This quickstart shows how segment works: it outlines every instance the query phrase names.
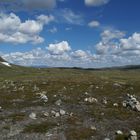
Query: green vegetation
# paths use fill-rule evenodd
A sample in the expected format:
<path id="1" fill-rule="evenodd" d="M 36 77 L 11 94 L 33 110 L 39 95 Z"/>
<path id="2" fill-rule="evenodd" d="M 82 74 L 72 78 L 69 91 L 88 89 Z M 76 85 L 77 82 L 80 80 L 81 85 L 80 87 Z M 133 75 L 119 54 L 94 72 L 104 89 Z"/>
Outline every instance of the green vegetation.
<path id="1" fill-rule="evenodd" d="M 50 122 L 44 121 L 46 122 L 42 122 L 38 124 L 30 124 L 25 127 L 23 131 L 23 133 L 45 133 L 50 129 L 56 126 L 56 124 L 52 122 Z"/>
<path id="2" fill-rule="evenodd" d="M 140 93 L 140 70 L 99 70 L 101 71 L 93 70 L 73 69 L 51 68 L 46 69 L 32 68 L 13 66 L 12 67 L 0 66 L 0 105 L 2 108 L 0 119 L 0 122 L 6 122 L 0 130 L 3 129 L 8 132 L 8 131 L 13 124 L 18 126 L 20 124 L 24 133 L 23 134 L 41 133 L 43 134 L 48 132 L 54 128 L 58 131 L 63 131 L 65 135 L 68 140 L 87 140 L 92 137 L 96 139 L 102 139 L 106 136 L 103 134 L 114 134 L 114 131 L 121 129 L 126 132 L 134 129 L 140 136 L 139 118 L 140 112 L 138 112 L 122 107 L 122 101 L 124 100 L 127 93 L 131 94 L 135 94 L 139 101 Z M 64 109 L 67 114 L 63 116 L 56 118 L 50 113 L 52 109 L 53 110 L 59 111 L 60 108 Z M 90 103 L 83 101 L 87 97 L 92 97 L 97 99 L 99 101 L 96 103 Z M 48 98 L 48 102 L 44 103 L 37 93 L 42 93 L 43 91 Z M 29 117 L 30 112 L 35 112 L 37 115 L 37 119 L 32 121 Z M 98 130 L 94 131 L 90 128 L 91 122 L 96 125 Z M 62 103 L 59 107 L 54 103 L 61 98 Z M 125 140 L 125 136 L 117 136 L 116 140 Z M 106 105 L 101 102 L 105 96 L 108 102 Z M 43 111 L 47 111 L 49 113 L 48 117 L 44 116 Z M 118 104 L 118 107 L 113 106 L 114 102 Z M 121 86 L 114 86 L 115 83 L 119 84 Z M 33 88 L 39 88 L 36 90 Z M 111 131 L 113 133 L 108 133 Z M 92 122 L 89 121 L 93 120 Z"/>

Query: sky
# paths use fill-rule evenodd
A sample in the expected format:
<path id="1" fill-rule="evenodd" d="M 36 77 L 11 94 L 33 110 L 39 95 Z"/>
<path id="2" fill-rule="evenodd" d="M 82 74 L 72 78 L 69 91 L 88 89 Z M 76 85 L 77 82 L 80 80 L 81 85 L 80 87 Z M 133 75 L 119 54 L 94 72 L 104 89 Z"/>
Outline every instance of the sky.
<path id="1" fill-rule="evenodd" d="M 140 64 L 140 0 L 19 0 L 0 0 L 0 56 L 12 63 L 25 66 L 34 66 L 65 67 L 84 67 L 88 68 L 107 67 L 127 65 L 135 65 Z"/>

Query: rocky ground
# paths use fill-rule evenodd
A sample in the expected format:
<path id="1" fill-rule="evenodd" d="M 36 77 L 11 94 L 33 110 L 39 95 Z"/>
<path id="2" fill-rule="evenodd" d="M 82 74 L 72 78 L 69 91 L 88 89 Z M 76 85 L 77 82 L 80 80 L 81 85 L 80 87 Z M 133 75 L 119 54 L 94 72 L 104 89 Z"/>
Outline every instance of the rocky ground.
<path id="1" fill-rule="evenodd" d="M 62 69 L 39 69 L 37 70 L 28 72 L 24 70 L 20 71 L 17 75 L 14 73 L 4 74 L 4 71 L 1 72 L 0 85 L 0 140 L 72 140 L 123 140 L 127 139 L 132 140 L 136 140 L 140 139 L 140 103 L 139 105 L 140 97 L 140 70 L 134 71 L 102 71 Z"/>

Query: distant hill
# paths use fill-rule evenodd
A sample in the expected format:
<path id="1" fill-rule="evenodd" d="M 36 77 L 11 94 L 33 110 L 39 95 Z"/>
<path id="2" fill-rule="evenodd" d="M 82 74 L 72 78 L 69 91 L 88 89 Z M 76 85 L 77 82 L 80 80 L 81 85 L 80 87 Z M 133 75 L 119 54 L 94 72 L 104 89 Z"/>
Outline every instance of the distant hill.
<path id="1" fill-rule="evenodd" d="M 0 62 L 6 62 L 1 56 L 0 58 Z"/>
<path id="2" fill-rule="evenodd" d="M 60 69 L 74 69 L 81 70 L 79 69 L 84 70 L 127 70 L 140 69 L 140 65 L 127 65 L 123 66 L 119 66 L 113 67 L 109 67 L 95 68 L 89 68 L 75 67 L 57 67 Z"/>
<path id="3" fill-rule="evenodd" d="M 0 66 L 2 66 L 11 67 L 12 65 L 6 61 L 1 57 L 0 58 Z"/>
<path id="4" fill-rule="evenodd" d="M 75 67 L 51 67 L 43 65 L 39 66 L 29 66 L 32 68 L 43 68 L 43 69 L 47 68 L 51 68 L 66 69 L 70 69 L 85 70 L 129 70 L 140 69 L 140 65 L 132 65 L 120 66 L 110 67 L 96 68 L 89 68 Z M 23 67 L 21 66 L 17 66 L 9 63 L 1 57 L 0 58 L 0 66 L 6 67 L 4 66 L 9 67 L 15 66 L 14 67 L 16 66 L 17 67 Z"/>

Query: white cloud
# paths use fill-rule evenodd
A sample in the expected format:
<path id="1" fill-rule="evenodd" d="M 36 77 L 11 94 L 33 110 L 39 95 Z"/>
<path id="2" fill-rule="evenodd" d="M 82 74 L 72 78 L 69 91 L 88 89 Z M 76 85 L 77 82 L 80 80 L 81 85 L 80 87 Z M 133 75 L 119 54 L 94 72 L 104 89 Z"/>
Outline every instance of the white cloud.
<path id="1" fill-rule="evenodd" d="M 89 67 L 106 67 L 120 65 L 124 65 L 139 64 L 140 56 L 140 49 L 136 47 L 137 48 L 131 49 L 125 49 L 121 47 L 121 42 L 115 43 L 113 39 L 112 41 L 107 42 L 111 44 L 105 44 L 106 46 L 104 46 L 103 51 L 105 53 L 101 53 L 95 54 L 97 53 L 92 54 L 90 51 L 78 50 L 73 51 L 69 46 L 67 41 L 63 41 L 59 43 L 54 44 L 50 44 L 48 48 L 44 49 L 39 48 L 26 52 L 20 53 L 22 52 L 15 52 L 7 54 L 4 54 L 0 52 L 1 56 L 10 62 L 16 64 L 29 66 L 32 65 L 43 65 L 55 67 Z M 139 36 L 135 36 L 135 32 L 133 35 L 126 39 L 134 38 L 139 44 Z M 104 44 L 99 44 L 103 47 Z M 107 45 L 109 46 L 107 50 L 106 49 Z"/>
<path id="2" fill-rule="evenodd" d="M 107 42 L 113 39 L 119 39 L 125 36 L 125 33 L 121 31 L 113 29 L 109 29 L 111 30 L 105 30 L 101 33 L 102 41 Z"/>
<path id="3" fill-rule="evenodd" d="M 125 33 L 121 31 L 117 30 L 116 30 L 110 29 L 112 30 L 104 30 L 101 34 L 101 40 L 100 42 L 96 44 L 96 48 L 97 54 L 103 54 L 101 55 L 111 53 L 116 53 L 118 50 L 119 43 L 119 39 L 120 39 L 125 36 Z"/>
<path id="4" fill-rule="evenodd" d="M 47 48 L 47 50 L 51 53 L 49 54 L 56 55 L 62 55 L 62 54 L 71 50 L 71 48 L 68 43 L 67 41 L 63 41 L 55 44 L 50 44 Z"/>
<path id="5" fill-rule="evenodd" d="M 3 42 L 17 44 L 24 44 L 29 42 L 35 44 L 41 43 L 45 40 L 43 38 L 37 35 L 35 36 L 29 36 L 26 34 L 24 34 L 20 32 L 17 32 L 13 34 L 9 36 L 10 35 L 2 34 L 0 32 L 0 42 Z"/>
<path id="6" fill-rule="evenodd" d="M 140 56 L 140 34 L 138 33 L 133 33 L 130 37 L 126 38 L 124 38 L 124 34 L 125 35 L 123 32 L 116 30 L 115 30 L 112 32 L 108 31 L 104 31 L 101 35 L 101 41 L 95 46 L 96 48 L 96 53 L 98 53 L 94 55 L 98 56 L 97 55 L 99 56 L 98 59 L 100 63 L 100 65 L 109 66 L 124 65 L 139 64 Z M 105 65 L 106 64 L 108 65 Z"/>
<path id="7" fill-rule="evenodd" d="M 57 32 L 57 29 L 58 28 L 54 27 L 48 30 L 50 31 L 48 32 L 55 33 Z"/>
<path id="8" fill-rule="evenodd" d="M 59 16 L 62 16 L 66 22 L 70 24 L 81 25 L 84 23 L 83 16 L 81 14 L 77 14 L 72 11 L 73 10 L 67 9 L 65 9 L 60 12 L 61 15 Z"/>
<path id="9" fill-rule="evenodd" d="M 85 51 L 81 50 L 76 50 L 78 51 L 72 52 L 72 56 L 75 58 L 86 58 L 88 55 Z"/>
<path id="10" fill-rule="evenodd" d="M 126 50 L 140 50 L 140 33 L 135 33 L 127 39 L 124 39 L 124 38 L 120 40 L 120 45 L 121 49 Z"/>
<path id="11" fill-rule="evenodd" d="M 43 25 L 34 20 L 29 20 L 25 21 L 25 22 L 20 24 L 19 29 L 20 32 L 27 34 L 37 34 L 41 32 L 43 28 Z"/>
<path id="12" fill-rule="evenodd" d="M 96 43 L 96 48 L 97 54 L 103 54 L 107 53 L 109 46 L 108 44 L 104 44 L 102 41 L 100 42 L 97 44 Z"/>
<path id="13" fill-rule="evenodd" d="M 97 21 L 92 21 L 88 23 L 88 26 L 92 28 L 93 27 L 99 27 L 100 25 L 101 24 Z"/>
<path id="14" fill-rule="evenodd" d="M 3 14 L 5 13 L 0 13 L 0 33 L 4 33 L 5 31 L 9 33 L 14 31 L 18 30 L 19 26 L 20 26 L 21 22 L 20 18 L 13 13 L 8 14 L 10 15 Z"/>
<path id="15" fill-rule="evenodd" d="M 37 17 L 37 20 L 26 20 L 25 22 L 21 22 L 20 18 L 13 13 L 7 14 L 1 13 L 0 16 L 0 42 L 9 43 L 20 44 L 29 43 L 27 42 L 34 44 L 41 43 L 45 40 L 43 38 L 39 36 L 40 32 L 42 31 L 45 24 L 50 24 L 48 23 L 54 20 L 54 17 L 50 15 L 51 16 L 47 16 L 43 15 Z"/>
<path id="16" fill-rule="evenodd" d="M 104 5 L 108 3 L 110 1 L 108 0 L 85 0 L 85 4 L 88 6 L 95 6 L 93 7 Z"/>
<path id="17" fill-rule="evenodd" d="M 55 17 L 51 15 L 47 16 L 49 15 L 41 15 L 37 17 L 37 19 L 39 23 L 45 25 L 43 24 L 48 24 L 56 19 L 55 18 Z"/>

